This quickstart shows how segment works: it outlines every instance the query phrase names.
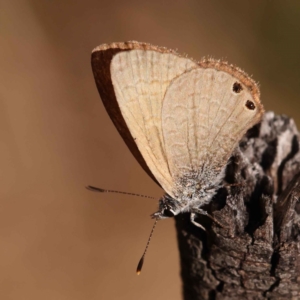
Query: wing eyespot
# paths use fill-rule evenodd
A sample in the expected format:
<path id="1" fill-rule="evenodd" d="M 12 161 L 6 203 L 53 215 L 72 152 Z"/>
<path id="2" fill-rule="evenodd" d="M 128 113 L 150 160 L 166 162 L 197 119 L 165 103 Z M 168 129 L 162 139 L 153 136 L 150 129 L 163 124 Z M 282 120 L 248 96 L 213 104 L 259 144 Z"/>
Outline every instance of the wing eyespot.
<path id="1" fill-rule="evenodd" d="M 243 89 L 242 85 L 238 82 L 235 82 L 232 87 L 233 92 L 237 93 L 237 94 L 241 92 Z"/>
<path id="2" fill-rule="evenodd" d="M 256 107 L 254 103 L 252 102 L 254 101 L 248 100 L 247 99 L 245 106 L 250 110 L 254 110 Z"/>

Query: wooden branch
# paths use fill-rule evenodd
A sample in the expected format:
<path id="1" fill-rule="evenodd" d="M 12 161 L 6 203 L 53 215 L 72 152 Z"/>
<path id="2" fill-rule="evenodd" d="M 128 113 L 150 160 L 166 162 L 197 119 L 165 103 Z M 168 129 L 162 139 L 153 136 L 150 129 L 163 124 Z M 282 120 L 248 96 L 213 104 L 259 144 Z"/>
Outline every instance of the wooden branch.
<path id="1" fill-rule="evenodd" d="M 262 123 L 252 128 L 242 140 L 229 161 L 223 186 L 206 209 L 225 227 L 222 228 L 205 216 L 199 216 L 197 221 L 201 223 L 206 228 L 206 232 L 191 224 L 189 214 L 181 214 L 176 217 L 176 225 L 180 255 L 184 300 L 203 299 L 300 299 L 300 173 L 299 135 L 293 120 L 285 116 L 277 116 L 271 112 L 267 112 L 264 117 Z"/>

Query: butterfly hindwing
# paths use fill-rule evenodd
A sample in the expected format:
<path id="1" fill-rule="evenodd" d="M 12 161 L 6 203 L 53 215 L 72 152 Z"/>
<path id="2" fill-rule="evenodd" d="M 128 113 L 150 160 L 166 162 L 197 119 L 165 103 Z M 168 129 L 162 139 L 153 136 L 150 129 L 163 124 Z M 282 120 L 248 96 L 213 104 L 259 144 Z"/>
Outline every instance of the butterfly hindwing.
<path id="1" fill-rule="evenodd" d="M 216 177 L 221 171 L 226 164 L 233 150 L 245 132 L 259 120 L 261 113 L 261 108 L 254 97 L 242 83 L 239 83 L 242 89 L 238 93 L 234 92 L 233 85 L 239 80 L 234 76 L 226 72 L 212 68 L 200 68 L 200 67 L 185 73 L 173 80 L 167 90 L 163 104 L 162 115 L 162 125 L 165 144 L 166 154 L 171 174 L 173 178 L 179 178 L 186 174 L 198 173 L 200 181 L 202 176 L 207 176 L 208 173 Z M 250 110 L 246 105 L 247 101 L 251 101 L 256 108 Z"/>

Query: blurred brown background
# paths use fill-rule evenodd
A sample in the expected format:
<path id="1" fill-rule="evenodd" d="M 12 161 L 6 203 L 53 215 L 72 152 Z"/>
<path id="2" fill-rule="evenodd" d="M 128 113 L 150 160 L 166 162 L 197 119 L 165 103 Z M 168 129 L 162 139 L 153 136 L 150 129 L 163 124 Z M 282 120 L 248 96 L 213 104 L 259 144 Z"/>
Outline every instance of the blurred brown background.
<path id="1" fill-rule="evenodd" d="M 90 65 L 90 51 L 99 44 L 133 39 L 178 49 L 196 59 L 209 55 L 218 58 L 223 58 L 241 67 L 260 82 L 263 102 L 266 108 L 299 119 L 300 67 L 300 1 L 278 1 L 154 0 L 150 1 L 132 0 L 88 0 L 84 1 L 30 0 L 0 1 L 0 61 L 1 98 L 0 115 L 1 144 L 0 151 L 1 173 L 0 228 L 0 299 L 159 299 L 181 299 L 178 253 L 173 220 L 159 222 L 147 256 L 142 274 L 138 277 L 135 273 L 135 267 L 142 253 L 153 223 L 149 216 L 157 207 L 157 201 L 129 196 L 90 193 L 84 187 L 88 184 L 160 197 L 162 192 L 143 171 L 128 150 L 112 124 L 103 107 L 94 82 Z"/>

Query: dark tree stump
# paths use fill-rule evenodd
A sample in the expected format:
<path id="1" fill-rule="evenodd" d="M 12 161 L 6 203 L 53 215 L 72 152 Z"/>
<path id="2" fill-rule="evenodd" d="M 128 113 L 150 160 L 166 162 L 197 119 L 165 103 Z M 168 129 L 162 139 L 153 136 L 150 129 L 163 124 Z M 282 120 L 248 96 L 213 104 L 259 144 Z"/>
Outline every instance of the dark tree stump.
<path id="1" fill-rule="evenodd" d="M 193 225 L 190 221 L 189 214 L 182 214 L 176 217 L 176 224 L 180 254 L 184 300 L 205 299 L 300 299 L 300 173 L 299 134 L 293 120 L 285 116 L 277 116 L 270 112 L 265 114 L 262 123 L 250 129 L 233 154 L 227 166 L 224 187 L 220 189 L 209 206 L 205 207 L 224 227 L 222 228 L 205 216 L 199 216 L 197 220 L 206 228 L 205 232 Z"/>

